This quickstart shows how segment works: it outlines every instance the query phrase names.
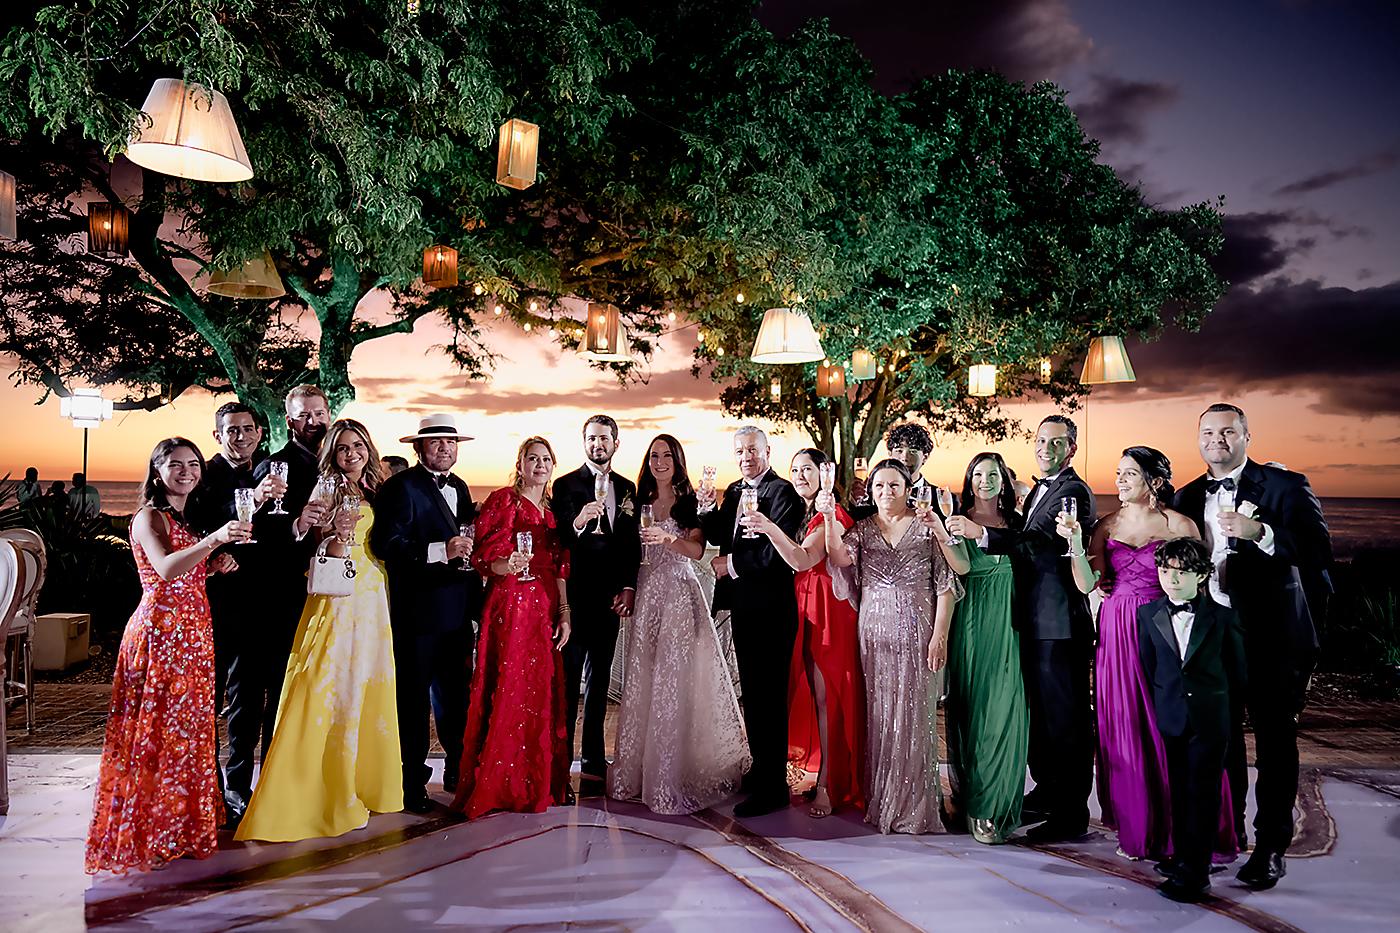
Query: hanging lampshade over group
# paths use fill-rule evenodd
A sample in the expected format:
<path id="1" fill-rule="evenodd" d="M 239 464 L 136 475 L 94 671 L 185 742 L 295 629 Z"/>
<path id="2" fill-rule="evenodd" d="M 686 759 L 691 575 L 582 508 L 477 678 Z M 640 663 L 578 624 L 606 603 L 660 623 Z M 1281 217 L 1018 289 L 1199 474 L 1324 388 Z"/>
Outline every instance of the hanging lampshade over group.
<path id="1" fill-rule="evenodd" d="M 825 359 L 825 354 L 809 316 L 801 310 L 789 308 L 772 308 L 765 311 L 750 357 L 751 361 L 764 364 L 787 364 L 813 362 Z"/>
<path id="2" fill-rule="evenodd" d="M 266 300 L 285 296 L 286 290 L 269 252 L 265 250 L 261 256 L 248 260 L 233 270 L 217 270 L 211 273 L 207 290 L 211 294 L 238 299 Z"/>
<path id="3" fill-rule="evenodd" d="M 17 239 L 17 216 L 16 181 L 14 176 L 4 171 L 0 171 L 0 238 L 12 240 Z"/>
<path id="4" fill-rule="evenodd" d="M 520 119 L 511 119 L 501 125 L 499 135 L 496 180 L 501 185 L 518 190 L 523 190 L 536 183 L 539 136 L 539 126 Z"/>
<path id="5" fill-rule="evenodd" d="M 1092 339 L 1081 374 L 1080 383 L 1089 385 L 1121 383 L 1136 381 L 1136 377 L 1121 336 L 1101 336 Z"/>
<path id="6" fill-rule="evenodd" d="M 997 365 L 992 364 L 975 364 L 969 367 L 968 386 L 968 395 L 975 397 L 989 397 L 996 394 Z"/>
<path id="7" fill-rule="evenodd" d="M 129 225 L 131 214 L 124 206 L 106 201 L 88 203 L 88 252 L 107 258 L 119 259 L 127 256 L 129 249 Z"/>
<path id="8" fill-rule="evenodd" d="M 245 181 L 253 177 L 254 172 L 227 99 L 222 93 L 182 79 L 165 78 L 156 80 L 141 109 L 146 116 L 131 135 L 126 153 L 128 159 L 139 166 L 168 175 L 199 181 L 226 183 Z"/>
<path id="9" fill-rule="evenodd" d="M 589 303 L 584 338 L 580 346 L 580 353 L 584 358 L 598 362 L 627 362 L 631 360 L 630 348 L 619 310 L 611 304 Z"/>
<path id="10" fill-rule="evenodd" d="M 1041 359 L 1039 363 L 1039 380 L 1042 385 L 1047 385 L 1051 382 L 1052 376 L 1052 362 L 1050 358 L 1046 357 Z"/>
<path id="11" fill-rule="evenodd" d="M 853 380 L 862 381 L 874 379 L 879 371 L 873 353 L 865 348 L 858 348 L 852 352 L 851 365 L 851 376 Z"/>
<path id="12" fill-rule="evenodd" d="M 435 244 L 425 249 L 423 253 L 423 280 L 426 285 L 440 288 L 453 287 L 458 284 L 458 251 L 450 246 Z"/>
<path id="13" fill-rule="evenodd" d="M 770 396 L 773 401 L 781 400 L 782 388 L 781 378 L 777 376 L 773 376 L 770 380 Z"/>
<path id="14" fill-rule="evenodd" d="M 822 397 L 836 397 L 846 395 L 846 383 L 844 369 L 841 364 L 828 361 L 823 361 L 817 368 L 816 382 L 817 396 Z"/>

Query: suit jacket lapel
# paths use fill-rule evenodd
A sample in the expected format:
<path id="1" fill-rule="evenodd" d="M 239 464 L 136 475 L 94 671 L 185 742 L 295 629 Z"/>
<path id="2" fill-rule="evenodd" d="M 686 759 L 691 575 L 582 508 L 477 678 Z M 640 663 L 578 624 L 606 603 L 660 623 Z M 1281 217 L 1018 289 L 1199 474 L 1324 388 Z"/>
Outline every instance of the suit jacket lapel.
<path id="1" fill-rule="evenodd" d="M 1235 499 L 1237 508 L 1246 501 L 1255 505 L 1256 509 L 1261 507 L 1263 497 L 1265 493 L 1263 467 L 1249 459 L 1241 475 L 1238 485 Z"/>
<path id="2" fill-rule="evenodd" d="M 1200 478 L 1183 489 L 1177 508 L 1200 526 L 1204 520 L 1204 503 L 1205 493 L 1204 478 Z"/>
<path id="3" fill-rule="evenodd" d="M 1179 648 L 1171 621 L 1171 614 L 1167 604 L 1163 604 L 1153 615 L 1153 623 L 1164 640 L 1165 644 L 1172 649 L 1175 656 L 1180 659 Z"/>
<path id="4" fill-rule="evenodd" d="M 1041 482 L 1038 487 L 1041 490 L 1032 504 L 1032 508 L 1025 518 L 1026 524 L 1030 523 L 1033 517 L 1040 515 L 1042 510 L 1051 499 L 1056 495 L 1057 487 L 1073 473 L 1072 468 L 1066 467 L 1054 480 Z"/>
<path id="5" fill-rule="evenodd" d="M 416 467 L 420 489 L 437 507 L 439 513 L 454 531 L 459 525 L 457 518 L 448 507 L 446 500 L 437 486 L 433 474 L 420 464 Z M 459 489 L 459 506 L 461 503 L 461 492 Z"/>
<path id="6" fill-rule="evenodd" d="M 1209 630 L 1216 622 L 1214 610 L 1208 604 L 1211 600 L 1198 598 L 1194 604 L 1194 618 L 1189 643 L 1182 663 L 1183 669 L 1200 646 Z"/>

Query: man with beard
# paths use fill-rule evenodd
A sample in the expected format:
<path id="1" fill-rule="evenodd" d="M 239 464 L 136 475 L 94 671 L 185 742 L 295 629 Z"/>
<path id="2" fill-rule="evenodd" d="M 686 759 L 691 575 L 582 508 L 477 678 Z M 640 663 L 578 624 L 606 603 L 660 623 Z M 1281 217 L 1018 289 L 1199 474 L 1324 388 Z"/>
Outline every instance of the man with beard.
<path id="1" fill-rule="evenodd" d="M 437 414 L 422 418 L 417 433 L 399 439 L 412 444 L 420 463 L 383 481 L 376 500 L 370 547 L 385 563 L 393 642 L 405 809 L 420 814 L 432 808 L 426 788 L 432 769 L 428 766 L 430 705 L 445 756 L 443 787 L 449 793 L 456 792 L 462 755 L 474 639 L 473 621 L 480 615 L 482 580 L 468 564 L 474 543 L 471 527 L 478 513 L 467 484 L 449 472 L 457 461 L 459 442 L 473 439 L 459 432 L 451 414 Z"/>
<path id="2" fill-rule="evenodd" d="M 585 465 L 554 482 L 550 501 L 562 543 L 571 553 L 571 569 L 567 587 L 574 628 L 565 647 L 566 713 L 569 752 L 572 757 L 582 680 L 583 726 L 579 795 L 587 797 L 605 794 L 608 763 L 604 739 L 607 692 L 621 619 L 631 615 L 640 556 L 635 484 L 610 469 L 618 444 L 618 426 L 612 417 L 600 414 L 590 417 L 584 424 Z M 600 477 L 606 478 L 607 492 L 601 503 L 596 500 L 595 489 Z"/>
<path id="3" fill-rule="evenodd" d="M 285 514 L 273 514 L 261 508 L 254 518 L 254 550 L 240 561 L 249 580 L 257 581 L 248 615 L 241 620 L 241 636 L 249 648 L 239 657 L 236 691 L 231 690 L 228 721 L 229 749 L 225 796 L 233 819 L 238 819 L 250 798 L 255 749 L 261 744 L 261 755 L 265 758 L 271 739 L 288 659 L 307 594 L 306 573 L 315 542 L 307 532 L 325 517 L 319 504 L 306 507 L 317 478 L 319 450 L 331 420 L 327 398 L 318 387 L 298 384 L 285 397 L 285 416 L 291 439 L 280 450 L 258 463 L 253 471 L 253 481 L 260 486 L 270 477 L 272 462 L 287 463 L 286 487 L 281 498 Z"/>

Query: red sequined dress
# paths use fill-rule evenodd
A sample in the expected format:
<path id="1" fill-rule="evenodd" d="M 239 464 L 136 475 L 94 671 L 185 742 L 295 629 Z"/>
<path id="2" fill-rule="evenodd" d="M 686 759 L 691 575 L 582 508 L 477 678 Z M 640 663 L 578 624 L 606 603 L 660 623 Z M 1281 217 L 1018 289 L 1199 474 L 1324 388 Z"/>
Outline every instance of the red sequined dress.
<path id="1" fill-rule="evenodd" d="M 217 775 L 214 693 L 214 655 L 204 562 L 172 580 L 162 580 L 152 567 L 141 545 L 132 537 L 131 545 L 143 592 L 140 603 L 125 629 L 117 658 L 85 862 L 87 872 L 148 870 L 183 856 L 206 857 L 216 850 L 216 831 L 224 816 Z M 184 550 L 198 541 L 180 521 L 169 519 L 172 549 Z"/>
<path id="2" fill-rule="evenodd" d="M 561 545 L 550 509 L 540 510 L 509 487 L 495 491 L 484 503 L 476 524 L 477 535 L 472 561 L 487 581 L 475 667 L 472 678 L 459 787 L 452 807 L 471 818 L 495 811 L 539 812 L 564 800 L 570 762 L 565 736 L 563 655 L 552 646 L 559 599 L 559 581 L 568 576 L 568 552 Z M 516 534 L 529 531 L 533 536 L 532 581 L 521 581 L 518 574 L 493 575 L 491 562 L 505 559 L 516 549 Z"/>

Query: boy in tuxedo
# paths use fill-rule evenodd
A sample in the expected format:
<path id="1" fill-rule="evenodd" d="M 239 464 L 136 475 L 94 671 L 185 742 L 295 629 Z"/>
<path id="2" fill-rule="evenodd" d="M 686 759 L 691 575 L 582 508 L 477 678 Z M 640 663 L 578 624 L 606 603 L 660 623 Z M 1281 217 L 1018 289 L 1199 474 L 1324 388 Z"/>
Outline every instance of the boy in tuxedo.
<path id="1" fill-rule="evenodd" d="M 1166 595 L 1139 608 L 1137 616 L 1141 662 L 1152 693 L 1157 724 L 1166 751 L 1172 812 L 1173 857 L 1156 867 L 1167 878 L 1157 888 L 1165 897 L 1182 902 L 1196 901 L 1208 893 L 1211 851 L 1220 811 L 1222 782 L 1234 715 L 1231 709 L 1240 705 L 1244 686 L 1244 647 L 1237 613 L 1215 602 L 1205 590 L 1213 568 L 1209 548 L 1194 538 L 1178 538 L 1160 544 L 1155 555 L 1159 581 Z"/>

